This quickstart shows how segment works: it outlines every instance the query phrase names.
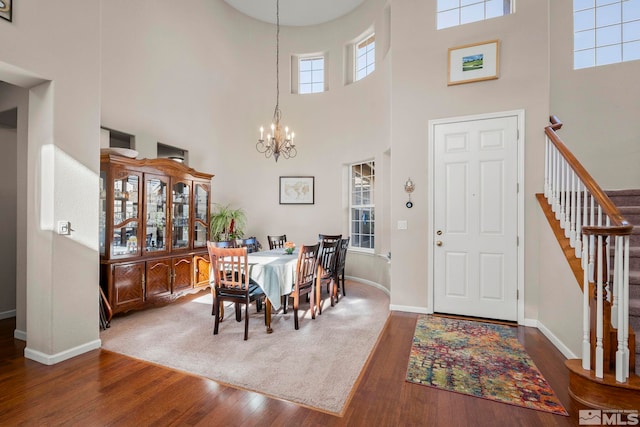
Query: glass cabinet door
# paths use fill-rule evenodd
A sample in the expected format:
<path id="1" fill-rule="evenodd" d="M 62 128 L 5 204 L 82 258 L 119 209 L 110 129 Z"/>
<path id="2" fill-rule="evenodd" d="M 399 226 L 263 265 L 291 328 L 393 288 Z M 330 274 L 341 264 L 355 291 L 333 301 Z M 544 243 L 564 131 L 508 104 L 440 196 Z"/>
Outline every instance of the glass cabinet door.
<path id="1" fill-rule="evenodd" d="M 145 174 L 145 213 L 146 217 L 145 240 L 143 247 L 145 252 L 154 252 L 167 250 L 166 236 L 167 196 L 168 180 L 167 178 Z"/>
<path id="2" fill-rule="evenodd" d="M 189 182 L 177 182 L 172 185 L 172 249 L 180 249 L 187 248 L 191 245 L 189 239 L 190 233 L 189 227 L 190 219 L 190 194 L 191 186 Z"/>
<path id="3" fill-rule="evenodd" d="M 106 171 L 101 171 L 99 181 L 99 248 L 99 252 L 101 256 L 105 256 L 106 229 L 106 207 L 107 209 L 106 200 Z"/>
<path id="4" fill-rule="evenodd" d="M 206 247 L 206 242 L 208 239 L 208 226 L 209 220 L 208 216 L 209 196 L 208 187 L 202 184 L 196 183 L 194 191 L 194 237 L 193 241 L 194 248 Z"/>
<path id="5" fill-rule="evenodd" d="M 112 256 L 124 256 L 139 255 L 138 233 L 139 209 L 140 177 L 131 173 L 126 172 L 117 174 L 113 184 L 113 201 L 114 205 L 113 216 L 113 238 L 111 246 L 111 252 Z"/>

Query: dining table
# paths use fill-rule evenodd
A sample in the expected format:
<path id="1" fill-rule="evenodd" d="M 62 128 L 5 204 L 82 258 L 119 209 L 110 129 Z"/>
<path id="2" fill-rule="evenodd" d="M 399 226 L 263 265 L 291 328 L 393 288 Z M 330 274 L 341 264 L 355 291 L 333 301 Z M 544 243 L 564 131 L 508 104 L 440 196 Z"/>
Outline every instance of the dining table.
<path id="1" fill-rule="evenodd" d="M 297 248 L 290 254 L 286 253 L 284 248 L 275 249 L 249 253 L 248 260 L 250 275 L 251 279 L 258 283 L 266 295 L 265 314 L 267 333 L 272 333 L 271 322 L 271 311 L 280 309 L 283 295 L 289 295 L 292 291 L 294 285 L 298 254 Z"/>

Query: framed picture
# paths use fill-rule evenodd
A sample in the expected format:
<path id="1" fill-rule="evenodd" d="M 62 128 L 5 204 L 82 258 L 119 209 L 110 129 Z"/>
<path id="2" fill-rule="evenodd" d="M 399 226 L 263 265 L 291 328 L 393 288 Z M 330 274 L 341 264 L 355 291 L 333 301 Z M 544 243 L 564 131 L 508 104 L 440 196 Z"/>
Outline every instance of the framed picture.
<path id="1" fill-rule="evenodd" d="M 12 21 L 12 0 L 0 0 L 0 18 L 2 18 L 8 21 Z"/>
<path id="2" fill-rule="evenodd" d="M 279 204 L 314 204 L 314 177 L 310 176 L 281 176 L 279 186 Z"/>
<path id="3" fill-rule="evenodd" d="M 448 86 L 454 85 L 494 79 L 498 79 L 499 63 L 499 39 L 479 43 L 449 48 L 448 53 Z"/>

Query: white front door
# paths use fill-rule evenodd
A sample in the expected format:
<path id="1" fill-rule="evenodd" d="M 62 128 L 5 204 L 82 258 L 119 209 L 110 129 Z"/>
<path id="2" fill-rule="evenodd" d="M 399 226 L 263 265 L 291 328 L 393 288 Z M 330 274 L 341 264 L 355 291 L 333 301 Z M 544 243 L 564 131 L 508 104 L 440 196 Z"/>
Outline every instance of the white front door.
<path id="1" fill-rule="evenodd" d="M 434 312 L 515 321 L 517 320 L 518 236 L 518 116 L 501 117 L 439 124 L 434 125 L 434 191 L 433 195 L 434 233 Z"/>

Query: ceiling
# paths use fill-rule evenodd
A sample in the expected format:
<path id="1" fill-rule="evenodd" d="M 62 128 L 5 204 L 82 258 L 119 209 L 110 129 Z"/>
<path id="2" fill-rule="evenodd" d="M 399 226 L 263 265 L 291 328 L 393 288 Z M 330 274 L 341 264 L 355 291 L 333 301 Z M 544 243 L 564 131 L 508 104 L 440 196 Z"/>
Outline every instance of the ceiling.
<path id="1" fill-rule="evenodd" d="M 299 26 L 314 25 L 330 21 L 348 13 L 361 4 L 365 0 L 280 0 L 280 25 Z M 264 22 L 276 23 L 276 0 L 225 0 L 225 2 L 244 14 Z"/>

